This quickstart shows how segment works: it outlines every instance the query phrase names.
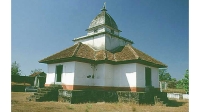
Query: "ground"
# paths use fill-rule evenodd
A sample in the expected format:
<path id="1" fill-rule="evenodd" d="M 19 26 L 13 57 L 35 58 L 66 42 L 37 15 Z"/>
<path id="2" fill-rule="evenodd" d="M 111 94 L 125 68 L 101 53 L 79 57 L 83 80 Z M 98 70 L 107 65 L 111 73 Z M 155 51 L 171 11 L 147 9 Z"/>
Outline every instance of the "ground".
<path id="1" fill-rule="evenodd" d="M 33 94 L 34 93 L 28 92 L 12 92 L 11 95 L 11 111 L 14 112 L 49 112 L 47 111 L 56 112 L 189 112 L 189 104 L 188 100 L 171 100 L 171 105 L 170 107 L 160 106 L 140 105 L 133 104 L 127 103 L 96 103 L 76 104 L 72 104 L 60 102 L 39 102 L 27 101 L 26 98 L 27 97 Z"/>

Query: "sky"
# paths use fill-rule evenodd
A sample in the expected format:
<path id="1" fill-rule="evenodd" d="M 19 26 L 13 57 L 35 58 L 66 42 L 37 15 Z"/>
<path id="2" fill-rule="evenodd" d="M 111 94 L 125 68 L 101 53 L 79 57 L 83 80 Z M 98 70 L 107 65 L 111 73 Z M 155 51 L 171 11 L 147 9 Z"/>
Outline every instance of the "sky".
<path id="1" fill-rule="evenodd" d="M 119 0 L 115 1 L 111 0 L 63 0 L 12 0 L 11 3 L 11 63 L 15 61 L 19 64 L 23 75 L 30 75 L 31 70 L 37 69 L 41 69 L 45 72 L 47 72 L 47 64 L 37 62 L 38 61 L 73 45 L 73 39 L 87 34 L 86 30 L 89 26 L 90 22 L 100 13 L 104 2 L 106 2 L 107 13 L 112 16 L 121 31 L 120 36 L 124 37 L 133 41 L 134 42 L 133 46 L 167 65 L 168 65 L 167 72 L 169 72 L 172 77 L 178 80 L 182 79 L 187 68 L 189 70 L 189 4 L 188 0 Z"/>

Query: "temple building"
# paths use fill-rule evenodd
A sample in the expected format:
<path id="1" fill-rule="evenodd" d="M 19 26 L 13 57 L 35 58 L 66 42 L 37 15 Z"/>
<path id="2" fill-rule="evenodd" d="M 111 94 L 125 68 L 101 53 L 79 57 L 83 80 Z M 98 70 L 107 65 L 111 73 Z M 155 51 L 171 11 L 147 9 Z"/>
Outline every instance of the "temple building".
<path id="1" fill-rule="evenodd" d="M 144 92 L 146 87 L 152 87 L 159 90 L 159 68 L 165 68 L 168 66 L 157 60 L 145 53 L 137 49 L 132 45 L 134 42 L 124 37 L 120 36 L 120 31 L 116 23 L 112 17 L 108 14 L 105 5 L 104 5 L 100 12 L 91 22 L 87 30 L 87 35 L 76 38 L 73 39 L 74 45 L 61 51 L 56 53 L 41 60 L 38 62 L 47 64 L 48 68 L 45 85 L 47 87 L 53 85 L 58 85 L 62 86 L 63 90 L 87 90 L 85 89 L 98 90 L 124 91 L 139 92 Z"/>

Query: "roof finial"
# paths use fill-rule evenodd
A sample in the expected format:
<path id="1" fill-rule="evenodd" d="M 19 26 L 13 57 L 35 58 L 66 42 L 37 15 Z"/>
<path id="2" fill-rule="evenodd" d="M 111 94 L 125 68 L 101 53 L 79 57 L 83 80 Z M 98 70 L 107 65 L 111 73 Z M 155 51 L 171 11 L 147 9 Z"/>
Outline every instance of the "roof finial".
<path id="1" fill-rule="evenodd" d="M 104 2 L 103 9 L 100 10 L 102 11 L 107 11 L 106 8 L 106 2 Z"/>

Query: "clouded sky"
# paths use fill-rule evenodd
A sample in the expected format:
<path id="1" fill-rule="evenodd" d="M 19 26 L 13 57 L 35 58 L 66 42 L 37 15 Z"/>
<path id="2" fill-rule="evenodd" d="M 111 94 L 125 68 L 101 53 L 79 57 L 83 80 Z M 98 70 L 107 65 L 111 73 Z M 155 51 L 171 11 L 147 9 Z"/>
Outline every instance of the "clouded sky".
<path id="1" fill-rule="evenodd" d="M 86 35 L 88 33 L 85 31 L 89 26 L 90 22 L 99 14 L 104 2 L 106 2 L 106 7 L 107 11 L 113 18 L 121 31 L 120 36 L 124 37 L 133 41 L 134 42 L 133 46 L 162 62 L 168 65 L 167 71 L 171 74 L 172 77 L 179 79 L 183 78 L 186 69 L 189 69 L 189 46 L 188 42 L 189 36 L 189 14 L 189 5 L 188 0 L 119 0 L 115 1 L 111 0 L 49 0 L 12 0 L 11 9 L 11 62 L 15 61 L 20 64 L 20 68 L 22 71 L 22 75 L 30 75 L 31 70 L 37 69 L 41 69 L 47 72 L 47 64 L 39 63 L 38 61 L 46 57 L 58 52 L 71 46 L 74 44 L 72 40 L 77 37 Z"/>

